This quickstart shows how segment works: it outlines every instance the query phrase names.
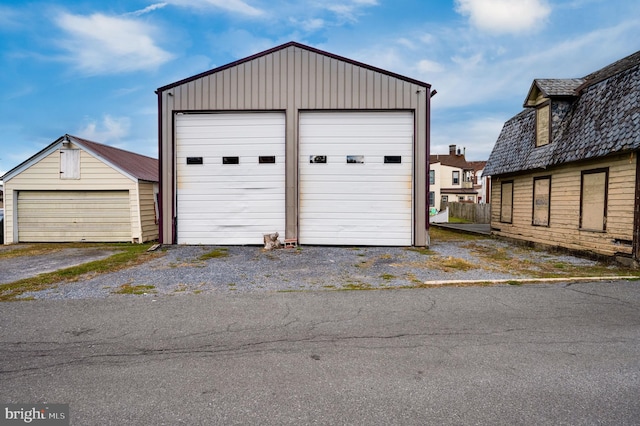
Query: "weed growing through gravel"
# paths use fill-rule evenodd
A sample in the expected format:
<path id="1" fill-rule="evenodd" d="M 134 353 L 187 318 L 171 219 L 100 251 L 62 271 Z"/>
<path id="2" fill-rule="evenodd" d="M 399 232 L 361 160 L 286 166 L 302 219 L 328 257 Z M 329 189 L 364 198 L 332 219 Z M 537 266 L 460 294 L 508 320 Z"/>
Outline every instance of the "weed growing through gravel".
<path id="1" fill-rule="evenodd" d="M 613 264 L 586 260 L 575 263 L 554 259 L 553 256 L 535 248 L 514 246 L 507 248 L 484 244 L 480 242 L 470 242 L 462 245 L 462 247 L 469 250 L 478 257 L 484 269 L 501 272 L 508 271 L 513 274 L 528 275 L 537 278 L 558 278 L 570 276 L 580 277 L 589 276 L 624 276 L 640 276 L 640 271 Z"/>
<path id="2" fill-rule="evenodd" d="M 229 257 L 228 248 L 220 247 L 222 248 L 216 248 L 208 252 L 201 255 L 200 255 L 198 259 L 204 261 L 210 259 L 220 258 Z"/>
<path id="3" fill-rule="evenodd" d="M 466 271 L 477 267 L 474 264 L 464 259 L 463 259 L 450 256 L 445 258 L 440 258 L 437 263 L 439 264 L 441 269 L 445 271 L 458 270 Z"/>
<path id="4" fill-rule="evenodd" d="M 412 247 L 407 249 L 410 251 L 411 251 L 419 253 L 419 254 L 427 256 L 436 254 L 437 253 L 428 248 L 422 247 Z"/>
<path id="5" fill-rule="evenodd" d="M 358 281 L 354 282 L 349 282 L 341 286 L 340 290 L 369 290 L 373 288 L 370 284 Z"/>
<path id="6" fill-rule="evenodd" d="M 123 284 L 116 290 L 111 293 L 116 294 L 129 294 L 138 295 L 152 293 L 156 293 L 154 285 L 139 285 Z"/>

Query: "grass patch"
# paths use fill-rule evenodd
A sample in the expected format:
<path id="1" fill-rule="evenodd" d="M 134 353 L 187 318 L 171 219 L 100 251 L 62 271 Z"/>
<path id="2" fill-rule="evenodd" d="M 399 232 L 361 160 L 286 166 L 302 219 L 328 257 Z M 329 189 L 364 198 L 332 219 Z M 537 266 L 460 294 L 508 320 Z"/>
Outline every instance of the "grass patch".
<path id="1" fill-rule="evenodd" d="M 436 226 L 429 226 L 429 233 L 430 239 L 432 243 L 439 242 L 452 242 L 473 241 L 487 238 L 487 236 L 480 235 L 460 232 L 453 230 L 443 228 Z"/>
<path id="2" fill-rule="evenodd" d="M 116 250 L 116 253 L 104 259 L 94 261 L 48 273 L 44 273 L 34 277 L 22 279 L 11 283 L 0 284 L 0 301 L 16 301 L 22 293 L 40 291 L 54 287 L 60 283 L 78 281 L 81 277 L 90 278 L 97 275 L 129 268 L 146 262 L 162 255 L 162 252 L 147 252 L 148 248 L 155 243 L 136 244 L 124 243 L 108 243 L 102 244 L 80 243 L 78 244 L 57 244 L 53 245 L 45 244 L 10 250 L 13 253 L 20 253 L 24 256 L 38 254 L 42 255 L 67 248 L 98 248 L 106 250 Z M 19 299 L 24 301 L 26 298 Z"/>
<path id="3" fill-rule="evenodd" d="M 19 257 L 44 255 L 60 251 L 64 249 L 75 248 L 85 248 L 89 247 L 96 248 L 111 248 L 103 244 L 85 243 L 77 242 L 79 243 L 66 243 L 62 244 L 58 243 L 44 243 L 21 245 L 16 248 L 9 246 L 6 249 L 0 250 L 0 257 L 5 259 Z M 148 244 L 147 248 L 151 246 Z"/>
<path id="4" fill-rule="evenodd" d="M 369 290 L 373 288 L 370 284 L 359 282 L 350 282 L 341 286 L 341 290 Z"/>
<path id="5" fill-rule="evenodd" d="M 208 252 L 201 255 L 198 259 L 202 261 L 205 261 L 209 259 L 222 258 L 227 257 L 229 256 L 228 249 L 223 247 L 221 248 L 216 248 Z"/>
<path id="6" fill-rule="evenodd" d="M 111 293 L 116 294 L 127 294 L 138 295 L 152 293 L 156 293 L 155 286 L 151 285 L 139 285 L 123 284 L 116 290 Z"/>
<path id="7" fill-rule="evenodd" d="M 473 223 L 473 222 L 462 218 L 450 216 L 448 222 L 451 223 L 461 223 L 459 224 Z"/>
<path id="8" fill-rule="evenodd" d="M 391 274 L 390 274 L 385 273 L 380 276 L 383 280 L 388 281 L 392 280 L 396 278 L 397 277 Z"/>
<path id="9" fill-rule="evenodd" d="M 466 260 L 450 256 L 440 260 L 438 263 L 440 264 L 442 269 L 446 271 L 455 270 L 460 270 L 465 271 L 477 268 L 474 264 Z"/>

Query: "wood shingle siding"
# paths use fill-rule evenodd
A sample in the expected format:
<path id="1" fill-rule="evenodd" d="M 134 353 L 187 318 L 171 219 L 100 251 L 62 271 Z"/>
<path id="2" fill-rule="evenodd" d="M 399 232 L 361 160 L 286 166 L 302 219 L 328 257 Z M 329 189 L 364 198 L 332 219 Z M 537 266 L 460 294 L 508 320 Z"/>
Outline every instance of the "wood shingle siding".
<path id="1" fill-rule="evenodd" d="M 596 253 L 606 255 L 613 255 L 618 253 L 631 254 L 631 245 L 623 242 L 632 240 L 632 233 L 634 220 L 633 205 L 635 185 L 636 156 L 619 155 L 608 160 L 609 167 L 607 221 L 606 232 L 594 232 L 580 229 L 581 175 L 583 171 L 598 168 L 601 163 L 595 161 L 558 167 L 542 172 L 525 174 L 515 177 L 511 176 L 494 180 L 492 196 L 492 228 L 497 235 L 578 250 L 587 248 Z M 548 175 L 552 173 L 550 205 L 551 211 L 548 227 L 532 226 L 533 209 L 532 204 L 534 178 Z M 500 211 L 501 195 L 500 184 L 501 180 L 514 180 L 513 199 L 513 220 L 511 224 L 500 222 Z"/>
<path id="2" fill-rule="evenodd" d="M 494 205 L 500 199 L 499 182 L 509 180 L 514 181 L 513 224 L 500 223 L 500 208 L 492 208 L 492 227 L 498 235 L 600 254 L 640 261 L 640 170 L 637 159 L 640 149 L 640 51 L 580 79 L 552 79 L 534 80 L 524 104 L 525 109 L 506 122 L 490 156 L 484 171 L 494 181 L 493 194 Z M 534 178 L 547 175 L 551 180 L 549 226 L 535 226 L 532 216 Z M 550 140 L 546 146 L 536 146 L 536 116 L 541 106 L 551 104 Z"/>

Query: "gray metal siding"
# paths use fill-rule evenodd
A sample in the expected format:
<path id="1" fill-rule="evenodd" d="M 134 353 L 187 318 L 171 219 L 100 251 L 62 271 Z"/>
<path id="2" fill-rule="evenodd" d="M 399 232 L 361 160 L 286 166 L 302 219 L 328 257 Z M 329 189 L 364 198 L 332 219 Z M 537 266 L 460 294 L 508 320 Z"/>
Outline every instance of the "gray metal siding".
<path id="1" fill-rule="evenodd" d="M 427 114 L 429 90 L 424 86 L 297 46 L 289 46 L 190 81 L 170 87 L 159 92 L 161 99 L 161 136 L 162 182 L 169 183 L 174 179 L 173 124 L 173 112 L 178 111 L 244 111 L 281 110 L 286 112 L 287 198 L 287 237 L 297 235 L 297 208 L 298 110 L 413 110 L 416 118 L 415 129 L 416 144 L 414 160 L 425 167 L 416 167 L 415 216 L 415 245 L 426 245 L 426 208 Z M 163 207 L 163 242 L 172 242 L 172 220 L 175 210 L 175 199 L 171 185 L 164 184 L 162 189 Z"/>

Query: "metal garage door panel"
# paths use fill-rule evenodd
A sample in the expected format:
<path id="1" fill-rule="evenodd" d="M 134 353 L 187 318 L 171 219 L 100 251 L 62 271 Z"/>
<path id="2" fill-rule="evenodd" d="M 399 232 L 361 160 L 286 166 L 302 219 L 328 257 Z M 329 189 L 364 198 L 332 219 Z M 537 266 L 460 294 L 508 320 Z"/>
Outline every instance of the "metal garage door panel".
<path id="1" fill-rule="evenodd" d="M 176 116 L 177 202 L 178 244 L 217 244 L 226 245 L 263 243 L 263 234 L 277 232 L 284 236 L 285 220 L 285 113 L 223 113 L 219 114 L 185 114 Z M 233 163 L 237 158 L 237 164 L 224 164 L 224 158 Z"/>
<path id="2" fill-rule="evenodd" d="M 300 145 L 299 168 L 300 192 L 299 241 L 304 244 L 373 245 L 407 246 L 412 244 L 413 180 L 413 114 L 409 112 L 305 112 L 300 115 Z M 326 163 L 310 163 L 311 156 L 326 156 Z M 347 156 L 352 156 L 351 163 L 347 163 Z"/>
<path id="3" fill-rule="evenodd" d="M 131 225 L 129 191 L 19 191 L 18 196 L 18 241 L 23 242 L 75 242 L 79 241 L 96 242 L 114 242 L 131 241 Z"/>

